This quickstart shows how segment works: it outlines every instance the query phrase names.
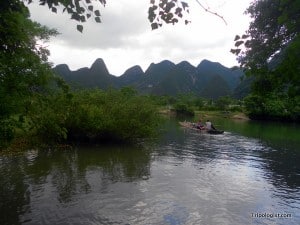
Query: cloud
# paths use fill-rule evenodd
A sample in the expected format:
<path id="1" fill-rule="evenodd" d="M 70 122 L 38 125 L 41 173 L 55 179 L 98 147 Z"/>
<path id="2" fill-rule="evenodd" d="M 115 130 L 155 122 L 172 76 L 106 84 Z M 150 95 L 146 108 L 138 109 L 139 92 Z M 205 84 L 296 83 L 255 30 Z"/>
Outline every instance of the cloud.
<path id="1" fill-rule="evenodd" d="M 30 9 L 33 19 L 46 26 L 57 28 L 61 35 L 51 39 L 49 46 L 51 53 L 50 60 L 57 64 L 66 63 L 73 69 L 77 69 L 81 67 L 90 66 L 96 58 L 103 58 L 110 72 L 117 75 L 121 75 L 128 68 L 135 65 L 141 65 L 144 70 L 149 66 L 151 62 L 159 62 L 165 59 L 168 59 L 176 63 L 186 60 L 196 65 L 203 59 L 208 59 L 214 61 L 218 61 L 227 66 L 233 66 L 235 64 L 235 56 L 228 52 L 233 45 L 233 39 L 235 34 L 239 34 L 248 28 L 249 19 L 242 14 L 249 4 L 251 0 L 243 1 L 237 0 L 225 1 L 219 0 L 209 1 L 210 7 L 226 18 L 227 26 L 219 17 L 206 13 L 192 0 L 190 17 L 192 21 L 191 25 L 178 24 L 174 26 L 170 25 L 165 25 L 158 30 L 152 31 L 149 23 L 147 19 L 147 12 L 149 4 L 149 0 L 139 0 L 135 1 L 121 0 L 115 1 L 109 0 L 106 7 L 100 9 L 103 23 L 99 24 L 92 19 L 82 25 L 84 25 L 84 30 L 82 34 L 76 30 L 76 22 L 71 20 L 69 15 L 59 13 L 55 15 L 46 8 L 31 4 Z"/>

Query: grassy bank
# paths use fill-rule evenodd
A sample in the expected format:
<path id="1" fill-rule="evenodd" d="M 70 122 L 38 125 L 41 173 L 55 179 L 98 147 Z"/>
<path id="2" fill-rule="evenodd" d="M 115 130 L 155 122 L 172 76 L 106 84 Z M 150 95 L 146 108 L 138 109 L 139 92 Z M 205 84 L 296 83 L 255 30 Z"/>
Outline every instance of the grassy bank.
<path id="1" fill-rule="evenodd" d="M 220 117 L 232 119 L 247 120 L 249 120 L 248 116 L 245 113 L 241 112 L 222 111 L 196 111 L 195 113 L 195 117 L 198 118 L 206 119 L 207 118 Z"/>

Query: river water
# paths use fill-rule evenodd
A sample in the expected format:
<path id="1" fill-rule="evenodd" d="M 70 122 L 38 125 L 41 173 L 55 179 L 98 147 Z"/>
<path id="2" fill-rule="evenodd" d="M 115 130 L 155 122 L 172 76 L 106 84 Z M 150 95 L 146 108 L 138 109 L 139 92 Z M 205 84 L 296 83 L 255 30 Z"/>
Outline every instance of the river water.
<path id="1" fill-rule="evenodd" d="M 168 121 L 161 137 L 153 143 L 147 143 L 139 147 L 111 146 L 76 147 L 72 149 L 32 149 L 17 155 L 0 155 L 0 224 L 63 224 L 82 224 L 86 225 L 99 224 L 138 224 L 179 225 L 184 224 L 193 225 L 245 225 L 256 224 L 271 225 L 275 224 L 300 225 L 300 127 L 292 124 L 243 122 L 223 119 L 214 119 L 215 126 L 225 129 L 224 135 L 211 135 L 180 128 L 175 120 Z"/>

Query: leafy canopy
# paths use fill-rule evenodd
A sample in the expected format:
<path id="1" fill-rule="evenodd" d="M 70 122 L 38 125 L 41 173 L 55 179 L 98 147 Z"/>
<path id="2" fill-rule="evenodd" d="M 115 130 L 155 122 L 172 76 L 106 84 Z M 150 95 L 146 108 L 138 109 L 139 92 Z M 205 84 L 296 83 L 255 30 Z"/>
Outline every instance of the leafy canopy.
<path id="1" fill-rule="evenodd" d="M 246 74 L 255 78 L 254 80 L 252 92 L 251 102 L 255 104 L 265 116 L 270 114 L 270 106 L 268 109 L 269 102 L 274 102 L 274 99 L 278 99 L 277 104 L 286 105 L 280 108 L 272 107 L 272 115 L 277 114 L 276 110 L 282 110 L 287 114 L 291 113 L 292 117 L 300 119 L 299 101 L 300 91 L 300 21 L 300 1 L 290 0 L 258 0 L 251 3 L 246 12 L 252 19 L 248 30 L 241 36 L 237 35 L 235 38 L 235 48 L 230 51 L 237 55 L 240 65 L 246 70 Z M 259 99 L 266 102 L 260 102 L 255 99 Z M 296 107 L 291 108 L 291 104 Z M 298 110 L 293 110 L 298 107 Z"/>
<path id="2" fill-rule="evenodd" d="M 51 68 L 47 61 L 49 51 L 39 41 L 47 41 L 51 35 L 54 35 L 58 32 L 49 29 L 37 23 L 33 22 L 29 19 L 29 12 L 22 2 L 18 1 L 5 1 L 0 7 L 0 140 L 0 144 L 13 137 L 13 127 L 16 126 L 16 121 L 13 116 L 25 113 L 31 103 L 30 97 L 36 93 L 41 91 L 43 86 L 47 84 Z"/>

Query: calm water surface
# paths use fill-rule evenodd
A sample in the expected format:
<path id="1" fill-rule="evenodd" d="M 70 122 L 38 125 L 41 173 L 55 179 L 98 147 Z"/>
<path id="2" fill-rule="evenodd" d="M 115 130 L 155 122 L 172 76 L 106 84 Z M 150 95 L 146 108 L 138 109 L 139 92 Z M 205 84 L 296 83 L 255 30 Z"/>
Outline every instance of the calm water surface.
<path id="1" fill-rule="evenodd" d="M 147 144 L 142 147 L 124 147 L 120 146 L 108 147 L 79 147 L 67 150 L 59 149 L 30 150 L 18 156 L 0 155 L 0 224 L 87 224 L 147 224 L 176 225 L 183 224 L 208 225 L 275 224 L 300 225 L 300 126 L 289 124 L 236 122 L 224 119 L 213 120 L 217 126 L 226 130 L 225 135 L 210 135 L 180 128 L 175 120 L 167 123 L 165 135 L 153 144 Z"/>

